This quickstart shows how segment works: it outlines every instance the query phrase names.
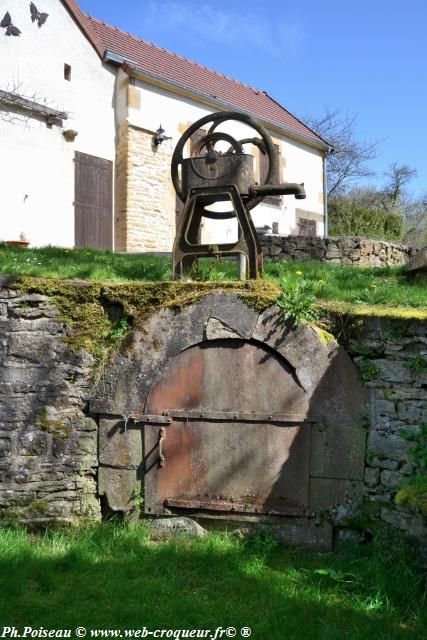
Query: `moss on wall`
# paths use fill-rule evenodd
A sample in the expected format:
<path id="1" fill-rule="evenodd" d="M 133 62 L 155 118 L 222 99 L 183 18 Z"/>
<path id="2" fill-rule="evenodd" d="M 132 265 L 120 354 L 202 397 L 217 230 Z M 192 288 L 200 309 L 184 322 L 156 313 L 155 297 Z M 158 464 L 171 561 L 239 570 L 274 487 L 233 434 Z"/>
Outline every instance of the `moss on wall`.
<path id="1" fill-rule="evenodd" d="M 143 330 L 145 318 L 160 307 L 178 309 L 191 304 L 208 295 L 216 293 L 225 293 L 236 294 L 250 306 L 260 312 L 273 304 L 281 292 L 273 282 L 259 280 L 219 283 L 201 282 L 184 282 L 176 281 L 168 282 L 107 285 L 81 281 L 62 281 L 54 279 L 19 277 L 10 286 L 24 293 L 35 293 L 49 296 L 59 312 L 59 317 L 69 329 L 64 339 L 71 351 L 77 352 L 82 349 L 93 355 L 97 361 L 105 358 L 115 346 L 114 342 L 120 342 L 126 332 L 115 330 L 123 318 L 128 320 L 127 326 Z M 116 314 L 110 313 L 115 308 Z"/>
<path id="2" fill-rule="evenodd" d="M 46 407 L 42 407 L 40 411 L 37 419 L 36 424 L 41 430 L 51 433 L 54 439 L 68 439 L 72 432 L 72 428 L 70 424 L 68 424 L 62 420 L 51 417 Z"/>

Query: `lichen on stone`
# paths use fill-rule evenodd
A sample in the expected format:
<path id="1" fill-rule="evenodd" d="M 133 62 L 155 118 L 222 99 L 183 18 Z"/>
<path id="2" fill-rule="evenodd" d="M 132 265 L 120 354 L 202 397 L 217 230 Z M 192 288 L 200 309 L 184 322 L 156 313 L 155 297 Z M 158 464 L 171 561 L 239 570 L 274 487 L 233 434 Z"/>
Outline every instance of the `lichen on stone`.
<path id="1" fill-rule="evenodd" d="M 40 409 L 36 424 L 40 429 L 49 433 L 53 436 L 54 439 L 68 439 L 72 432 L 72 428 L 70 424 L 52 414 L 52 408 L 45 406 Z"/>

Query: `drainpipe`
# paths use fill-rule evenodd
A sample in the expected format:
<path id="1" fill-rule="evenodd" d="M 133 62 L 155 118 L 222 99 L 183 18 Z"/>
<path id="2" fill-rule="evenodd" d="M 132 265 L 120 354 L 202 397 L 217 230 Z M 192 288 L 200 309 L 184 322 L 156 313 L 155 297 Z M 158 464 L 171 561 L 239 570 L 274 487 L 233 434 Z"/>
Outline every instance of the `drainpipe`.
<path id="1" fill-rule="evenodd" d="M 324 211 L 324 237 L 327 238 L 328 236 L 328 207 L 327 184 L 326 161 L 326 154 L 325 154 L 322 161 L 323 165 L 323 189 Z"/>

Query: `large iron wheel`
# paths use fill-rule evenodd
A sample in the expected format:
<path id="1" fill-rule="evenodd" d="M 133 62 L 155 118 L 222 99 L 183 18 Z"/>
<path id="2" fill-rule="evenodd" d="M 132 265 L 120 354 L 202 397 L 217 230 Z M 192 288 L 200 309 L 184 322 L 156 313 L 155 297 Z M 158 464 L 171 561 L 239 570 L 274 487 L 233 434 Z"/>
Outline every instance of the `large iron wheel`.
<path id="1" fill-rule="evenodd" d="M 208 123 L 212 123 L 205 136 L 199 141 L 194 150 L 196 154 L 205 149 L 207 153 L 215 154 L 214 146 L 219 140 L 226 141 L 230 144 L 229 153 L 241 153 L 244 145 L 250 143 L 258 147 L 262 153 L 268 156 L 268 169 L 266 177 L 262 184 L 273 184 L 276 173 L 276 157 L 273 143 L 265 128 L 249 115 L 238 112 L 216 112 L 200 119 L 188 128 L 181 137 L 176 146 L 172 157 L 171 168 L 172 181 L 176 192 L 181 201 L 185 204 L 187 195 L 183 190 L 179 170 L 184 158 L 183 154 L 186 143 L 196 131 Z M 246 138 L 238 141 L 228 134 L 215 131 L 219 125 L 228 120 L 233 120 L 242 122 L 255 130 L 262 137 Z M 230 218 L 235 217 L 235 211 L 222 212 L 216 216 L 213 212 L 208 210 L 204 206 L 202 214 L 207 217 Z M 252 209 L 263 200 L 263 196 L 248 199 L 245 203 L 248 209 Z M 203 178 L 207 178 L 196 171 Z"/>

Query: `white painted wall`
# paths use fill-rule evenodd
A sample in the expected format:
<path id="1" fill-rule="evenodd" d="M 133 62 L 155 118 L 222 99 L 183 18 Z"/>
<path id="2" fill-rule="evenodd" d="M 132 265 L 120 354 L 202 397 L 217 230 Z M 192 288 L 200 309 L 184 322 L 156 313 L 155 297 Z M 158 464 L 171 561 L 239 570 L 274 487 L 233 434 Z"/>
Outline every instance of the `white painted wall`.
<path id="1" fill-rule="evenodd" d="M 283 170 L 282 180 L 288 182 L 304 182 L 307 196 L 306 200 L 297 200 L 292 196 L 282 197 L 282 207 L 262 203 L 252 210 L 252 216 L 255 226 L 272 225 L 273 221 L 279 223 L 279 233 L 288 234 L 294 230 L 296 225 L 295 208 L 300 208 L 323 215 L 323 202 L 320 197 L 323 191 L 323 172 L 321 152 L 310 146 L 298 142 L 270 131 L 275 143 L 281 146 L 281 155 L 285 160 L 286 165 Z M 172 140 L 166 144 L 170 144 L 173 150 L 181 135 L 179 125 L 191 123 L 214 111 L 207 106 L 194 100 L 172 93 L 167 90 L 139 80 L 135 80 L 135 86 L 140 91 L 141 105 L 139 109 L 124 107 L 123 88 L 118 92 L 117 99 L 120 106 L 120 118 L 128 117 L 130 124 L 154 131 L 158 128 L 160 123 Z M 237 235 L 235 220 L 217 221 L 206 219 L 204 225 L 204 241 L 232 241 Z M 256 135 L 253 131 L 242 124 L 236 122 L 220 129 L 226 131 L 238 139 L 243 137 Z M 318 234 L 323 235 L 323 221 L 318 224 Z"/>
<path id="2" fill-rule="evenodd" d="M 0 105 L 0 182 L 2 194 L 0 201 L 0 240 L 17 240 L 22 231 L 33 246 L 56 245 L 71 247 L 74 243 L 74 151 L 79 151 L 110 160 L 115 158 L 115 126 L 113 102 L 115 71 L 102 64 L 97 53 L 59 0 L 43 0 L 40 8 L 50 16 L 41 28 L 31 22 L 29 2 L 0 0 L 0 20 L 8 9 L 14 23 L 22 32 L 20 37 L 6 37 L 0 29 L 0 89 L 10 91 L 17 87 L 19 93 L 36 101 L 69 114 L 68 120 L 63 120 L 63 128 L 57 125 L 48 128 L 44 120 L 32 117 L 8 120 L 4 105 Z M 79 133 L 74 142 L 66 142 L 62 134 L 64 129 L 74 129 Z M 71 81 L 64 80 L 64 63 L 71 65 Z"/>

